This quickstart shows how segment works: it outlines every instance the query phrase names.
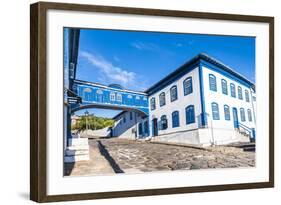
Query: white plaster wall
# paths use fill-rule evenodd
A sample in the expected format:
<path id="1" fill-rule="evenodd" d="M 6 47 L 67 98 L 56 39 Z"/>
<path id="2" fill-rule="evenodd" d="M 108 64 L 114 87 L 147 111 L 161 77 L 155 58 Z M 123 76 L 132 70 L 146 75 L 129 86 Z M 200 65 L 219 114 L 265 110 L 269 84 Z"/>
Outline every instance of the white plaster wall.
<path id="1" fill-rule="evenodd" d="M 152 124 L 151 122 L 153 118 L 157 118 L 159 122 L 162 115 L 166 115 L 168 122 L 168 128 L 165 130 L 159 130 L 158 135 L 166 134 L 175 132 L 180 131 L 194 129 L 198 128 L 199 118 L 201 112 L 200 93 L 199 75 L 199 71 L 198 67 L 187 73 L 176 81 L 172 83 L 150 96 L 149 97 L 149 110 L 150 108 L 150 99 L 155 96 L 156 104 L 156 110 L 150 110 L 150 114 L 149 118 L 150 122 L 150 132 L 152 136 Z M 195 123 L 190 124 L 186 125 L 185 108 L 189 105 L 194 105 L 195 113 Z M 192 76 L 193 89 L 193 93 L 188 95 L 184 96 L 183 86 L 183 82 L 186 78 Z M 172 112 L 177 110 L 179 112 L 180 126 L 172 129 Z M 170 96 L 170 88 L 175 85 L 177 85 L 178 93 L 178 99 L 172 102 L 171 103 Z M 166 105 L 160 107 L 159 102 L 159 93 L 165 92 L 166 101 Z M 158 127 L 159 129 L 159 124 Z"/>
<path id="2" fill-rule="evenodd" d="M 188 131 L 178 132 L 166 135 L 163 135 L 152 138 L 153 141 L 168 142 L 176 143 L 189 144 L 194 144 L 198 145 L 200 144 L 199 137 L 199 133 L 197 129 L 196 130 L 192 130 Z"/>
<path id="3" fill-rule="evenodd" d="M 256 99 L 253 98 L 256 98 L 256 94 L 252 89 L 251 96 L 253 100 L 252 99 L 252 104 L 254 111 L 254 120 L 256 124 L 256 118 L 257 104 Z"/>
<path id="4" fill-rule="evenodd" d="M 221 131 L 228 130 L 234 130 L 233 117 L 232 108 L 235 107 L 237 108 L 237 111 L 239 122 L 245 125 L 250 128 L 255 128 L 254 115 L 254 111 L 252 102 L 251 93 L 250 89 L 243 85 L 217 72 L 211 70 L 203 65 L 202 71 L 203 77 L 204 96 L 205 102 L 205 109 L 207 114 L 209 114 L 208 119 L 208 127 L 212 127 L 217 129 L 221 129 Z M 212 120 L 212 115 L 211 103 L 216 102 L 219 106 L 220 120 Z M 209 74 L 213 74 L 216 76 L 217 86 L 217 92 L 209 90 Z M 228 91 L 228 95 L 222 94 L 221 79 L 225 79 L 227 82 Z M 227 104 L 230 108 L 230 121 L 225 120 L 224 115 L 224 105 Z M 235 85 L 236 93 L 236 98 L 231 97 L 230 90 L 230 83 L 233 83 Z M 246 121 L 245 122 L 241 122 L 240 108 L 244 108 Z M 243 100 L 238 99 L 238 86 L 242 87 Z M 245 97 L 245 89 L 249 90 L 250 102 L 246 102 Z M 248 117 L 247 109 L 251 109 L 253 122 L 249 122 Z"/>
<path id="5" fill-rule="evenodd" d="M 236 142 L 249 142 L 250 140 L 249 138 L 240 134 L 232 129 L 225 128 L 227 129 L 219 128 L 212 128 L 208 127 L 210 128 L 199 129 L 199 144 L 203 145 L 204 146 L 213 145 L 211 144 L 219 145 L 231 143 Z"/>

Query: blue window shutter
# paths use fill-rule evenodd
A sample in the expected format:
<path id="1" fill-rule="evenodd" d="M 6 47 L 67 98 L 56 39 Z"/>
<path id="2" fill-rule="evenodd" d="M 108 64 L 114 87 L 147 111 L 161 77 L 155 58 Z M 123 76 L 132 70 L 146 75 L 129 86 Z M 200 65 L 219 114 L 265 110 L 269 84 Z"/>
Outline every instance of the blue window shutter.
<path id="1" fill-rule="evenodd" d="M 151 110 L 155 110 L 156 108 L 155 98 L 153 98 L 155 97 L 151 98 L 150 102 Z"/>
<path id="2" fill-rule="evenodd" d="M 164 130 L 168 128 L 168 123 L 166 115 L 162 115 L 161 118 L 161 129 Z"/>
<path id="3" fill-rule="evenodd" d="M 212 112 L 213 120 L 220 120 L 219 111 L 219 107 L 217 103 L 213 102 L 211 105 L 212 109 Z"/>
<path id="4" fill-rule="evenodd" d="M 195 116 L 194 105 L 190 105 L 186 107 L 186 124 L 194 123 L 195 121 Z"/>
<path id="5" fill-rule="evenodd" d="M 177 90 L 177 86 L 172 86 L 170 90 L 170 98 L 171 102 L 172 102 L 178 99 Z"/>
<path id="6" fill-rule="evenodd" d="M 184 95 L 187 95 L 193 92 L 192 77 L 189 77 L 187 78 L 183 81 Z"/>
<path id="7" fill-rule="evenodd" d="M 244 108 L 240 108 L 240 113 L 241 121 L 244 122 L 246 121 L 245 117 L 245 113 Z"/>
<path id="8" fill-rule="evenodd" d="M 222 93 L 228 95 L 227 82 L 226 80 L 222 79 L 221 81 L 222 89 Z"/>
<path id="9" fill-rule="evenodd" d="M 248 119 L 251 123 L 252 121 L 252 113 L 250 109 L 247 110 L 248 115 Z"/>
<path id="10" fill-rule="evenodd" d="M 243 98 L 242 93 L 242 89 L 239 85 L 238 88 L 238 98 L 242 100 Z"/>
<path id="11" fill-rule="evenodd" d="M 246 102 L 247 102 L 251 101 L 249 99 L 249 94 L 248 90 L 245 90 L 245 96 Z"/>
<path id="12" fill-rule="evenodd" d="M 228 105 L 224 105 L 224 108 L 225 120 L 230 120 L 230 110 Z"/>
<path id="13" fill-rule="evenodd" d="M 230 85 L 230 88 L 231 96 L 235 98 L 236 97 L 236 93 L 235 86 L 232 82 Z"/>
<path id="14" fill-rule="evenodd" d="M 209 86 L 210 90 L 215 91 L 217 91 L 216 77 L 212 74 L 209 74 Z"/>
<path id="15" fill-rule="evenodd" d="M 172 127 L 174 128 L 175 127 L 179 127 L 179 112 L 178 111 L 174 111 L 172 114 Z"/>
<path id="16" fill-rule="evenodd" d="M 165 94 L 163 91 L 159 96 L 159 102 L 160 106 L 164 106 L 166 103 L 165 98 Z"/>

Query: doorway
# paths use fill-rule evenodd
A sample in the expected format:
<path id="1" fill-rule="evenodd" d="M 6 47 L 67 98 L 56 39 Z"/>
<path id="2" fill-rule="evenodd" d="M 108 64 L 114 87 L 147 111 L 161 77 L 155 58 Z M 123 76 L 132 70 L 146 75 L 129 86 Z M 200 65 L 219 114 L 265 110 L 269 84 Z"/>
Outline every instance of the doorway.
<path id="1" fill-rule="evenodd" d="M 155 118 L 152 120 L 153 132 L 153 136 L 158 136 L 158 122 L 157 118 Z"/>
<path id="2" fill-rule="evenodd" d="M 233 116 L 234 128 L 239 128 L 238 116 L 237 112 L 237 108 L 233 108 L 232 111 L 233 109 Z"/>

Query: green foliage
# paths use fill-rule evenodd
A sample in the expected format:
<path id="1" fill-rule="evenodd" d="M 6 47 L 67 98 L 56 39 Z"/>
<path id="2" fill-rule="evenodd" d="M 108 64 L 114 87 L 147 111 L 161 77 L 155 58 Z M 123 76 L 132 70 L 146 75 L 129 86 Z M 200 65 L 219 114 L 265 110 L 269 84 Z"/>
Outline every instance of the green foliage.
<path id="1" fill-rule="evenodd" d="M 88 130 L 89 129 L 95 130 L 100 129 L 107 127 L 112 127 L 114 124 L 114 120 L 113 120 L 109 118 L 98 117 L 94 116 L 90 116 L 86 117 L 87 116 L 81 116 L 81 117 L 76 124 L 71 127 L 72 130 L 86 130 L 88 126 Z"/>

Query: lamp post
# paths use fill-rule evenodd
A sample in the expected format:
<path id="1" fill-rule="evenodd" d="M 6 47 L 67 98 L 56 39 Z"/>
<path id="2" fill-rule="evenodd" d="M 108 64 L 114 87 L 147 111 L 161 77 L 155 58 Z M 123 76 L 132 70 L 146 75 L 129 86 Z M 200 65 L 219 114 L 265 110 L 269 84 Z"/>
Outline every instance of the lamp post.
<path id="1" fill-rule="evenodd" d="M 86 131 L 88 131 L 88 119 L 89 113 L 86 109 L 85 113 L 86 121 Z"/>

